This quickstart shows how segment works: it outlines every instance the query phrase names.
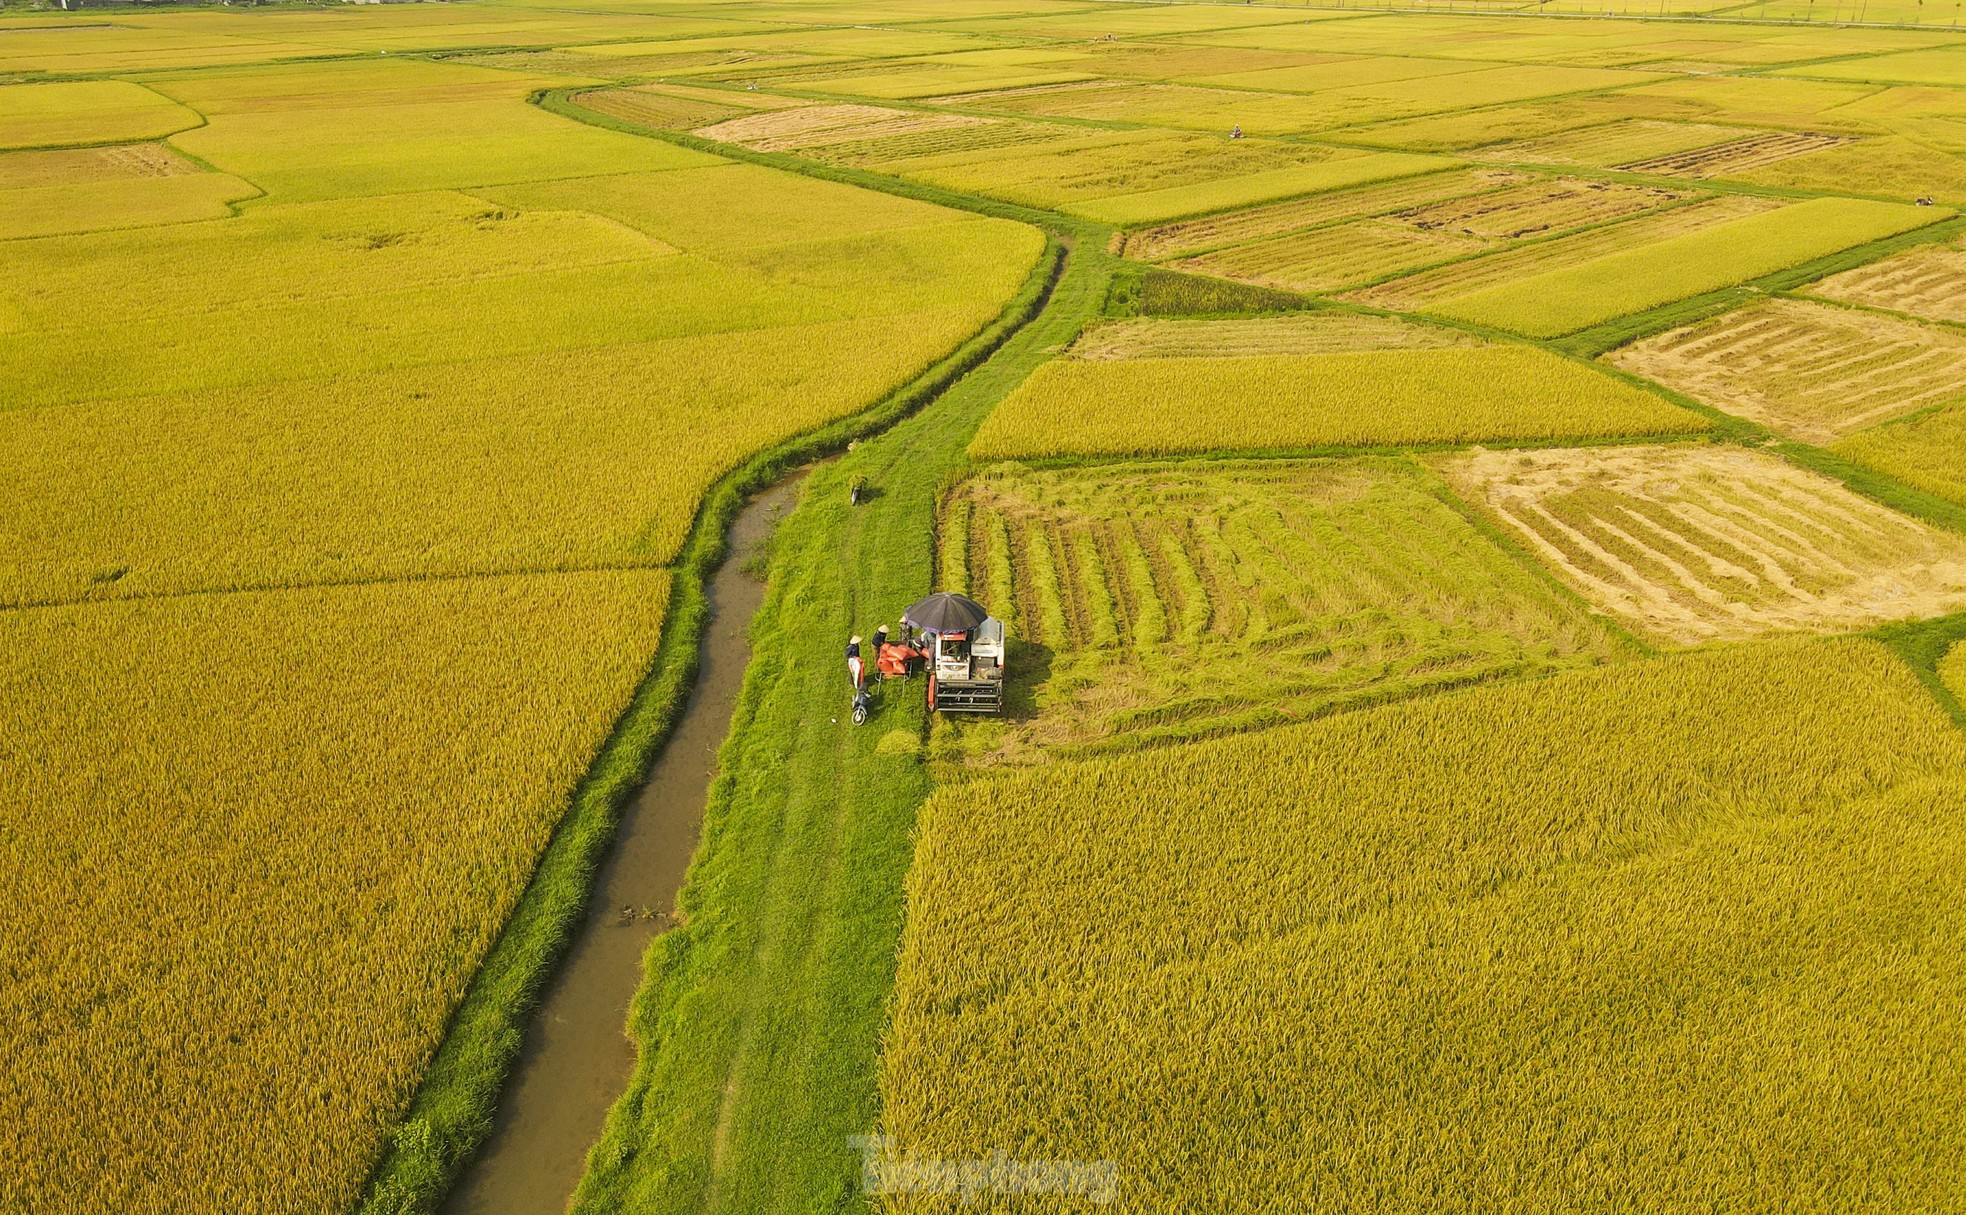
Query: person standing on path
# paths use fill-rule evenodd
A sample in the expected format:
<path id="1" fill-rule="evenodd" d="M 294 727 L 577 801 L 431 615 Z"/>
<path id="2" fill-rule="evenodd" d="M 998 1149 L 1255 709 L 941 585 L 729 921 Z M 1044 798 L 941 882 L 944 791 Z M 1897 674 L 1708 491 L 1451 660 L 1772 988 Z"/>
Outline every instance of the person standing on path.
<path id="1" fill-rule="evenodd" d="M 846 649 L 846 660 L 853 689 L 857 692 L 862 689 L 864 682 L 864 667 L 861 655 L 861 637 L 857 634 L 851 637 Z"/>

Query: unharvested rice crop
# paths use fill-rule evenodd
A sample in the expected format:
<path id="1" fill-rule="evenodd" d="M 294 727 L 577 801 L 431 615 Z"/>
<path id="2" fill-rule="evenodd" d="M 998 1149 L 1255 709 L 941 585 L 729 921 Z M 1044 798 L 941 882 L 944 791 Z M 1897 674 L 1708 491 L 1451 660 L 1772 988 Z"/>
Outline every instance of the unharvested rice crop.
<path id="1" fill-rule="evenodd" d="M 482 956 L 525 884 L 576 783 L 627 701 L 654 649 L 670 575 L 654 570 L 345 587 L 0 611 L 0 789 L 0 875 L 11 895 L 0 929 L 0 1209 L 81 1215 L 110 1211 L 317 1212 L 348 1209 Z"/>
<path id="2" fill-rule="evenodd" d="M 1228 450 L 1292 449 L 1690 433 L 1707 429 L 1708 420 L 1654 395 L 1538 349 L 1515 345 L 1457 349 L 1414 349 L 1291 357 L 1126 360 L 1106 362 L 1062 360 L 1044 365 L 990 415 L 971 446 L 972 455 L 988 459 L 1097 454 L 1139 455 Z"/>
<path id="3" fill-rule="evenodd" d="M 1896 54 L 1866 56 L 1839 63 L 1812 64 L 1785 70 L 1795 75 L 1870 82 L 1887 81 L 1945 86 L 1966 85 L 1966 58 L 1956 44 L 1908 50 Z"/>
<path id="4" fill-rule="evenodd" d="M 1218 136 L 1136 131 L 1099 133 L 1035 146 L 962 153 L 894 164 L 891 169 L 904 177 L 1041 207 L 1054 208 L 1114 224 L 1146 224 L 1214 210 L 1227 210 L 1280 198 L 1423 174 L 1450 165 L 1438 158 L 1332 150 L 1310 145 L 1248 140 L 1231 142 Z"/>
<path id="5" fill-rule="evenodd" d="M 850 96 L 894 100 L 912 99 L 1083 80 L 1087 73 L 1056 67 L 1021 67 L 924 61 L 882 65 L 816 79 L 808 78 L 787 82 L 815 91 Z"/>
<path id="6" fill-rule="evenodd" d="M 1944 245 L 1929 244 L 1835 275 L 1810 286 L 1808 291 L 1826 297 L 1901 311 L 1932 319 L 1966 323 L 1966 246 L 1955 241 Z"/>
<path id="7" fill-rule="evenodd" d="M 1303 126 L 1301 99 L 1252 91 L 1203 88 L 1180 84 L 1107 81 L 1081 88 L 1027 91 L 1016 95 L 999 94 L 981 102 L 989 108 L 1008 112 L 1078 118 L 1098 122 L 1117 122 L 1169 128 L 1221 132 L 1241 124 L 1249 134 L 1267 137 L 1291 134 Z"/>
<path id="8" fill-rule="evenodd" d="M 1420 76 L 1397 80 L 1340 85 L 1297 95 L 1294 122 L 1298 130 L 1336 130 L 1461 109 L 1523 101 L 1560 94 L 1647 83 L 1660 77 L 1633 72 L 1567 67 L 1468 64 L 1468 70 L 1441 77 Z"/>
<path id="9" fill-rule="evenodd" d="M 945 584 L 965 586 L 1012 626 L 1012 716 L 1005 722 L 972 723 L 937 740 L 936 753 L 974 763 L 1039 762 L 1082 750 L 1139 746 L 1282 723 L 1348 706 L 1633 654 L 1582 605 L 1482 535 L 1455 508 L 1435 476 L 1405 458 L 1368 458 L 1343 461 L 1126 465 L 1042 471 L 1000 465 L 964 484 L 944 508 Z"/>
<path id="10" fill-rule="evenodd" d="M 979 314 L 942 310 L 769 329 L 349 376 L 277 386 L 205 391 L 0 413 L 0 509 L 6 510 L 6 560 L 0 563 L 0 603 L 43 602 L 340 579 L 658 563 L 670 559 L 686 536 L 703 490 L 757 449 L 861 409 L 905 381 L 977 326 Z"/>
<path id="11" fill-rule="evenodd" d="M 138 176 L 16 188 L 0 188 L 0 239 L 17 239 L 133 226 L 176 223 L 223 218 L 231 213 L 230 203 L 253 197 L 258 192 L 249 184 L 225 174 L 194 173 L 182 175 Z"/>
<path id="12" fill-rule="evenodd" d="M 1928 136 L 1871 138 L 1843 143 L 1736 174 L 1739 180 L 1757 185 L 1820 191 L 1861 193 L 1908 200 L 1930 198 L 1954 206 L 1966 203 L 1966 163 L 1959 154 L 1963 146 L 1953 137 L 1941 136 L 1937 147 Z"/>
<path id="13" fill-rule="evenodd" d="M 1016 103 L 1027 98 L 1105 89 L 1110 83 L 1099 79 L 1083 79 L 1055 83 L 1037 84 L 984 90 L 971 93 L 955 94 L 938 97 L 933 103 L 939 106 L 957 106 L 999 110 L 1006 113 L 1016 113 Z"/>
<path id="14" fill-rule="evenodd" d="M 1364 285 L 1425 266 L 1455 261 L 1497 246 L 1500 242 L 1421 228 L 1396 219 L 1366 219 L 1235 246 L 1172 263 L 1176 268 L 1270 287 L 1307 292 L 1326 292 Z"/>
<path id="15" fill-rule="evenodd" d="M 1206 77 L 1204 82 L 1233 88 L 1274 90 L 1298 93 L 1315 93 L 1334 88 L 1385 84 L 1401 81 L 1442 78 L 1476 70 L 1477 65 L 1441 59 L 1399 56 L 1342 57 L 1322 55 L 1317 62 L 1232 71 Z M 1452 86 L 1441 80 L 1442 88 Z"/>
<path id="16" fill-rule="evenodd" d="M 209 115 L 209 124 L 176 136 L 174 144 L 221 169 L 255 183 L 278 201 L 297 202 L 715 164 L 715 158 L 661 142 L 570 122 L 525 102 L 529 90 L 556 82 L 483 68 L 423 61 L 361 59 L 322 64 L 280 64 L 234 73 L 172 76 L 154 86 Z"/>
<path id="17" fill-rule="evenodd" d="M 32 332 L 0 336 L 0 369 L 13 385 L 7 405 L 20 406 L 282 382 L 416 365 L 433 365 L 808 323 L 816 317 L 878 316 L 913 310 L 945 312 L 951 303 L 983 321 L 1013 290 L 1037 252 L 1037 240 L 1025 229 L 914 204 L 901 210 L 915 226 L 831 237 L 807 236 L 796 217 L 779 230 L 730 228 L 758 244 L 686 256 L 611 217 L 606 201 L 589 211 L 511 210 L 476 199 L 463 217 L 445 200 L 429 223 L 452 247 L 484 248 L 487 260 L 475 266 L 451 264 L 444 248 L 411 246 L 404 233 L 369 229 L 359 208 L 296 220 L 292 212 L 257 211 L 269 253 L 294 258 L 281 272 L 327 261 L 351 289 L 337 296 L 325 282 L 302 294 L 265 262 L 218 274 L 242 279 L 256 306 L 217 297 L 187 313 L 151 311 L 158 298 L 196 285 L 166 282 L 154 291 L 135 273 L 144 262 L 181 264 L 199 245 L 227 244 L 229 229 L 211 243 L 162 231 L 51 241 L 27 254 L 47 270 L 23 286 Z M 783 212 L 802 194 L 854 197 L 851 189 L 833 187 L 744 203 L 674 222 L 682 240 L 704 224 L 729 224 L 734 215 Z M 118 280 L 140 285 L 105 308 L 127 314 L 116 345 L 102 343 L 94 326 L 105 318 L 60 307 Z M 331 226 L 344 217 L 346 237 L 336 249 L 298 241 L 298 230 Z M 555 182 L 538 193 L 516 189 L 499 199 L 579 196 L 580 186 Z M 381 272 L 405 263 L 432 282 L 388 281 Z M 705 202 L 724 193 L 715 175 L 690 182 Z M 131 351 L 171 350 L 170 359 L 132 360 Z M 735 172 L 727 184 L 739 190 L 758 178 Z M 119 249 L 135 253 L 120 265 L 109 259 Z"/>
<path id="18" fill-rule="evenodd" d="M 1145 319 L 1114 321 L 1087 328 L 1069 349 L 1068 357 L 1087 360 L 1106 360 L 1126 358 L 1239 357 L 1330 354 L 1351 351 L 1457 347 L 1481 344 L 1481 340 L 1460 330 L 1417 324 L 1386 316 L 1330 310 L 1228 319 Z"/>
<path id="19" fill-rule="evenodd" d="M 1447 300 L 1429 309 L 1442 315 L 1544 337 L 1571 333 L 1611 319 L 1750 280 L 1780 269 L 1932 223 L 1949 213 L 1891 203 L 1825 198 L 1800 203 L 1702 231 L 1615 253 L 1578 266 L 1552 271 Z"/>
<path id="20" fill-rule="evenodd" d="M 1157 260 L 1304 230 L 1346 220 L 1386 214 L 1413 207 L 1473 195 L 1524 182 L 1528 177 L 1503 171 L 1460 171 L 1424 175 L 1347 190 L 1322 193 L 1292 200 L 1139 230 L 1126 235 L 1125 255 L 1146 260 Z"/>
<path id="21" fill-rule="evenodd" d="M 1831 445 L 1834 452 L 1906 483 L 1966 506 L 1966 402 L 1961 402 L 1901 421 L 1856 432 Z"/>
<path id="22" fill-rule="evenodd" d="M 1462 692 L 1252 735 L 946 786 L 922 808 L 881 1078 L 885 1168 L 990 1159 L 1081 1161 L 1127 1211 L 1306 1211 L 1623 1209 L 1840 1211 L 1945 1208 L 1957 1189 L 1966 939 L 1948 908 L 1966 857 L 1966 757 L 1958 733 L 1906 667 L 1875 642 L 1840 640 L 1739 647 Z M 951 1199 L 894 1194 L 891 1210 L 945 1210 Z M 983 1196 L 989 1210 L 1016 1210 L 1018 1199 Z"/>
<path id="23" fill-rule="evenodd" d="M 1017 285 L 1039 244 L 1034 234 L 998 220 L 971 220 L 769 247 L 758 265 L 793 280 L 789 305 L 770 327 L 701 324 L 697 333 L 357 373 L 345 354 L 340 375 L 270 384 L 246 382 L 0 413 L 9 554 L 0 569 L 0 602 L 27 602 L 356 577 L 663 562 L 675 552 L 709 483 L 761 446 L 868 406 L 988 320 Z M 47 331 L 37 310 L 24 332 L 0 338 L 17 350 L 90 340 L 89 331 Z M 249 332 L 282 312 L 271 306 L 220 314 L 217 332 Z M 356 247 L 348 255 L 409 277 L 432 263 Z M 830 298 L 842 318 L 795 324 L 793 309 Z M 333 273 L 346 267 L 327 256 L 315 288 L 333 304 Z M 75 364 L 47 368 L 49 390 L 81 379 Z M 405 331 L 405 343 L 430 342 L 431 316 Z M 431 287 L 423 299 L 471 300 L 459 287 Z M 531 229 L 535 247 L 507 253 L 547 253 L 551 229 Z M 774 202 L 765 198 L 747 234 L 757 240 Z M 489 269 L 502 246 L 478 245 L 476 265 Z M 810 196 L 813 223 L 826 222 L 825 191 Z M 665 302 L 674 320 L 689 297 L 673 293 Z M 694 218 L 677 239 L 705 242 Z M 269 330 L 261 345 L 277 347 L 288 332 Z M 670 280 L 716 286 L 717 274 Z M 145 331 L 133 319 L 121 328 L 129 339 Z M 908 283 L 895 277 L 899 265 L 917 267 Z M 742 218 L 746 208 L 734 202 L 722 219 Z M 877 207 L 857 218 L 880 223 Z"/>
<path id="24" fill-rule="evenodd" d="M 1355 293 L 1351 298 L 1373 306 L 1412 311 L 1482 288 L 1509 284 L 1558 268 L 1581 265 L 1618 252 L 1684 234 L 1707 230 L 1743 217 L 1767 213 L 1780 206 L 1772 200 L 1739 195 L 1726 195 L 1664 210 L 1619 223 L 1540 241 L 1416 273 Z"/>
<path id="25" fill-rule="evenodd" d="M 106 80 L 0 85 L 0 149 L 135 141 L 155 138 L 197 126 L 199 115 L 153 90 L 131 82 Z"/>
<path id="26" fill-rule="evenodd" d="M 1937 665 L 1937 672 L 1946 688 L 1957 698 L 1966 700 L 1966 642 L 1953 644 Z"/>
<path id="27" fill-rule="evenodd" d="M 1817 473 L 1800 470 L 1765 452 L 1730 447 L 1662 446 L 1517 452 L 1483 452 L 1441 458 L 1440 469 L 1464 496 L 1481 504 L 1589 600 L 1646 634 L 1678 644 L 1755 637 L 1792 630 L 1844 631 L 1966 609 L 1966 539 L 1886 508 Z"/>
<path id="28" fill-rule="evenodd" d="M 1826 443 L 1852 431 L 1966 395 L 1966 333 L 1875 313 L 1786 299 L 1771 299 L 1699 324 L 1654 337 L 1612 352 L 1608 361 L 1728 411 L 1751 418 L 1781 432 L 1812 443 Z"/>

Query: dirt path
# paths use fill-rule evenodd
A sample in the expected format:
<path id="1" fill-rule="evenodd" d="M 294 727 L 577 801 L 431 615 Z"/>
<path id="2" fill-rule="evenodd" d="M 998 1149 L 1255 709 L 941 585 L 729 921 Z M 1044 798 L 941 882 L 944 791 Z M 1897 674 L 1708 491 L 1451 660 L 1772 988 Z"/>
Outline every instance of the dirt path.
<path id="1" fill-rule="evenodd" d="M 532 1019 L 523 1051 L 504 1090 L 494 1130 L 443 1208 L 452 1215 L 552 1215 L 565 1209 L 610 1107 L 627 1087 L 635 1052 L 626 1032 L 630 1003 L 642 976 L 642 955 L 667 918 L 696 843 L 708 790 L 749 658 L 748 624 L 763 600 L 764 584 L 745 569 L 747 555 L 794 500 L 803 471 L 787 478 L 749 502 L 733 523 L 729 554 L 706 587 L 710 616 L 701 646 L 699 674 L 679 722 L 641 789 L 624 808 L 611 852 L 598 874 L 587 919 Z"/>

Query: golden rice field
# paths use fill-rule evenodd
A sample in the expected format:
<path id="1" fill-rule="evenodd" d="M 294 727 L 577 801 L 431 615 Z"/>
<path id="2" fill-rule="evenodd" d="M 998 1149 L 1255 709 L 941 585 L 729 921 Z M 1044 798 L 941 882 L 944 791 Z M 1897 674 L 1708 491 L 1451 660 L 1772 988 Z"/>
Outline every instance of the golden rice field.
<path id="1" fill-rule="evenodd" d="M 1945 686 L 1956 698 L 1966 694 L 1966 644 L 1955 643 L 1941 659 L 1937 665 L 1937 672 Z"/>
<path id="2" fill-rule="evenodd" d="M 1876 313 L 1786 299 L 1772 299 L 1627 346 L 1607 356 L 1615 365 L 1806 442 L 1827 444 L 1849 432 L 1966 396 L 1966 333 Z"/>
<path id="3" fill-rule="evenodd" d="M 1886 508 L 1817 473 L 1807 472 L 1762 452 L 1719 446 L 1580 448 L 1534 452 L 1483 451 L 1441 458 L 1437 467 L 1462 494 L 1481 505 L 1578 592 L 1643 635 L 1674 644 L 1749 638 L 1790 630 L 1846 631 L 1966 610 L 1966 538 Z"/>
<path id="4" fill-rule="evenodd" d="M 1724 195 L 1662 210 L 1619 223 L 1580 231 L 1450 263 L 1437 268 L 1394 278 L 1386 283 L 1344 294 L 1342 298 L 1378 307 L 1404 311 L 1427 310 L 1439 303 L 1486 289 L 1500 289 L 1541 274 L 1584 265 L 1615 254 L 1688 235 L 1720 229 L 1740 219 L 1770 213 L 1781 204 L 1769 199 L 1739 195 Z"/>
<path id="5" fill-rule="evenodd" d="M 327 1211 L 347 1208 L 546 839 L 652 656 L 669 585 L 667 571 L 642 570 L 190 596 L 0 612 L 0 693 L 9 744 L 0 750 L 0 786 L 10 790 L 0 828 L 0 877 L 12 893 L 0 930 L 0 1046 L 9 1060 L 0 1093 L 0 1208 L 22 1211 Z"/>
<path id="6" fill-rule="evenodd" d="M 1682 434 L 1708 429 L 1709 421 L 1660 397 L 1532 347 L 1495 345 L 1470 348 L 1371 350 L 1321 355 L 1054 361 L 1043 366 L 992 413 L 969 448 L 978 459 L 1019 459 L 1059 455 L 1141 455 L 1233 450 L 1390 446 Z"/>
<path id="7" fill-rule="evenodd" d="M 1952 1201 L 1958 1121 L 1961 935 L 1948 903 L 1965 850 L 1966 756 L 1957 729 L 1898 660 L 1873 642 L 1843 640 L 1736 647 L 1445 695 L 1247 736 L 966 782 L 939 790 L 922 809 L 897 978 L 881 1066 L 882 1126 L 899 1161 L 1014 1159 L 1110 1162 L 1121 1210 L 1191 1211 L 1199 1193 L 1226 1209 L 1329 1212 L 1562 1206 L 1826 1210 L 1941 1207 Z M 892 1210 L 943 1210 L 934 1196 L 894 1194 Z"/>
<path id="8" fill-rule="evenodd" d="M 17 318 L 0 339 L 13 410 L 0 409 L 0 448 L 14 473 L 0 489 L 19 528 L 0 572 L 0 602 L 19 603 L 367 577 L 662 563 L 673 557 L 709 484 L 759 448 L 865 407 L 987 322 L 1021 282 L 1041 242 L 1030 229 L 745 166 L 719 165 L 667 174 L 624 175 L 256 209 L 225 224 L 140 229 L 14 244 L 22 279 L 3 289 Z M 115 324 L 122 345 L 100 342 L 102 325 Z"/>
<path id="9" fill-rule="evenodd" d="M 1687 155 L 1753 134 L 1746 128 L 1718 126 L 1710 124 L 1630 118 L 1619 121 L 1600 121 L 1531 138 L 1483 146 L 1479 154 L 1486 160 L 1584 166 L 1604 168 L 1647 162 L 1666 156 Z"/>
<path id="10" fill-rule="evenodd" d="M 1857 432 L 1831 445 L 1831 450 L 1866 467 L 1956 503 L 1966 505 L 1966 403 L 1955 402 L 1929 412 Z"/>
<path id="11" fill-rule="evenodd" d="M 1097 131 L 1036 144 L 1018 143 L 893 161 L 886 170 L 904 178 L 1116 224 L 1146 224 L 1271 201 L 1275 199 L 1421 175 L 1452 164 L 1434 157 L 1325 148 L 1303 144 L 1250 140 L 1229 144 L 1215 136 L 1145 130 Z"/>
<path id="12" fill-rule="evenodd" d="M 1324 462 L 1139 464 L 1049 471 L 997 465 L 964 484 L 942 506 L 943 583 L 966 590 L 1007 622 L 1017 640 L 1011 694 L 1020 704 L 1006 722 L 967 722 L 938 744 L 938 753 L 980 764 L 1029 763 L 1094 750 L 1166 743 L 1284 723 L 1364 704 L 1631 655 L 1634 649 L 1522 560 L 1505 552 L 1456 511 L 1436 476 L 1407 459 L 1367 458 Z"/>
<path id="13" fill-rule="evenodd" d="M 1266 286 L 1310 292 L 1332 292 L 1399 278 L 1426 267 L 1458 265 L 1523 241 L 1542 241 L 1571 232 L 1645 215 L 1684 201 L 1689 196 L 1660 188 L 1562 178 L 1543 178 L 1454 199 L 1418 205 L 1372 218 L 1340 222 L 1284 236 L 1253 240 L 1174 262 L 1176 268 Z"/>
<path id="14" fill-rule="evenodd" d="M 652 955 L 628 1030 L 637 1069 L 580 1110 L 520 1111 L 483 1160 L 533 1159 L 525 1135 L 625 1093 L 568 1208 L 578 1215 L 1051 1208 L 1074 1200 L 980 1192 L 869 1195 L 852 1136 L 890 1134 L 904 1161 L 1106 1161 L 1121 1211 L 1933 1211 L 1957 1207 L 1961 902 L 1966 750 L 1944 689 L 1965 698 L 1966 509 L 1966 0 L 1788 0 L 1323 7 L 1051 0 L 663 0 L 90 8 L 17 0 L 0 12 L 0 872 L 0 1213 L 434 1215 L 494 1096 L 433 1052 L 492 1069 L 527 1018 L 511 951 L 546 961 L 539 900 L 583 897 L 546 845 L 606 833 L 595 785 L 654 723 L 646 688 L 691 670 L 705 497 L 762 453 L 858 441 L 756 555 L 773 575 L 736 716 L 678 737 L 726 742 L 697 861 Z M 922 722 L 915 683 L 878 692 L 872 729 L 851 726 L 839 646 L 939 583 L 976 596 L 1010 625 L 1007 714 Z M 933 399 L 893 395 L 1006 314 L 1019 309 Z M 572 1172 L 546 1201 L 500 1189 L 492 1215 L 561 1208 Z"/>
<path id="15" fill-rule="evenodd" d="M 1831 253 L 1921 227 L 1935 219 L 1930 209 L 1862 200 L 1815 199 L 1653 244 L 1615 253 L 1570 268 L 1556 269 L 1439 302 L 1428 309 L 1441 315 L 1543 337 L 1560 336 L 1624 315 L 1736 284 Z"/>
<path id="16" fill-rule="evenodd" d="M 198 126 L 198 115 L 162 93 L 130 81 L 110 80 L 42 83 L 19 83 L 0 89 L 0 150 L 51 146 L 123 143 L 156 138 Z"/>
<path id="17" fill-rule="evenodd" d="M 1318 193 L 1293 200 L 1131 231 L 1125 237 L 1125 251 L 1129 257 L 1156 260 L 1302 231 L 1334 222 L 1394 213 L 1415 206 L 1479 194 L 1527 180 L 1524 176 L 1500 171 L 1449 171 L 1346 190 Z"/>
<path id="18" fill-rule="evenodd" d="M 1024 283 L 1045 242 L 1027 226 L 752 166 L 551 115 L 526 96 L 563 78 L 418 58 L 292 54 L 262 39 L 243 63 L 76 84 L 0 84 L 0 148 L 0 186 L 0 499 L 0 870 L 18 893 L 1 934 L 0 1210 L 339 1213 L 355 1206 L 485 956 L 656 655 L 677 556 L 710 487 L 756 453 L 870 408 L 993 320 Z M 440 22 L 407 44 L 460 46 L 475 35 Z M 66 46 L 127 34 L 121 26 L 77 25 Z M 542 19 L 562 36 L 607 19 Z M 525 34 L 490 16 L 492 45 Z M 0 52 L 22 46 L 0 16 Z"/>

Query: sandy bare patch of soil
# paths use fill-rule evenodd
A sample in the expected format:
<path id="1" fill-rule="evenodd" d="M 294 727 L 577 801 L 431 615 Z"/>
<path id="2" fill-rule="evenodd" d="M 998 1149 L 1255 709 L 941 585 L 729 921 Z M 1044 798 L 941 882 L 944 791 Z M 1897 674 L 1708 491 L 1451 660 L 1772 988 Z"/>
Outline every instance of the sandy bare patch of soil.
<path id="1" fill-rule="evenodd" d="M 1518 452 L 1481 451 L 1437 458 L 1436 464 L 1461 494 L 1479 504 L 1583 596 L 1646 636 L 1677 644 L 1750 638 L 1787 631 L 1848 631 L 1894 620 L 1938 616 L 1966 608 L 1966 540 L 1890 510 L 1827 478 L 1795 467 L 1766 452 L 1724 446 L 1639 446 Z"/>
<path id="2" fill-rule="evenodd" d="M 1827 443 L 1859 429 L 1966 394 L 1966 334 L 1880 314 L 1794 300 L 1772 299 L 1701 323 L 1666 333 L 1613 352 L 1607 359 L 1619 367 L 1654 379 L 1711 404 L 1811 443 Z"/>

